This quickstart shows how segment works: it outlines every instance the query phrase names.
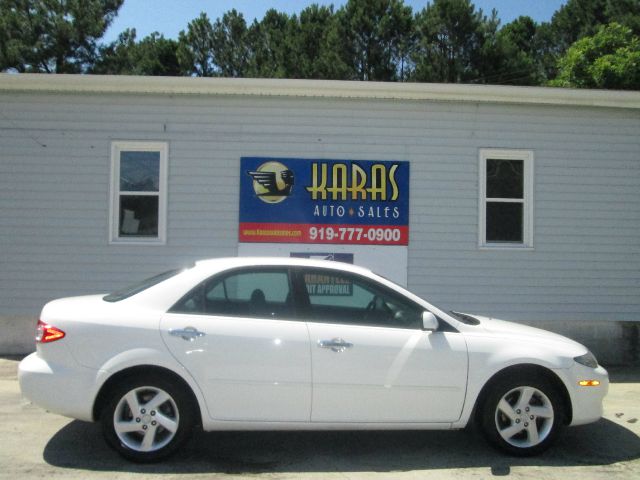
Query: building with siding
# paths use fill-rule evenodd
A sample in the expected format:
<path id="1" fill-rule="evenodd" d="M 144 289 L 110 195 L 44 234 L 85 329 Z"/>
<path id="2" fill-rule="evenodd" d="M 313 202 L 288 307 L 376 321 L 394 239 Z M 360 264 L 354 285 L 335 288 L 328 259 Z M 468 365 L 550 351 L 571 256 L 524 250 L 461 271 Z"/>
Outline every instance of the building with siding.
<path id="1" fill-rule="evenodd" d="M 463 311 L 537 325 L 579 339 L 609 364 L 638 361 L 640 321 L 640 93 L 516 87 L 283 80 L 20 75 L 1 74 L 0 79 L 0 353 L 22 353 L 32 350 L 34 324 L 42 304 L 56 297 L 110 291 L 140 278 L 202 258 L 238 255 L 240 158 L 251 157 L 408 161 L 410 165 L 409 236 L 406 282 L 410 290 L 437 304 Z M 127 186 L 123 172 L 133 174 L 122 152 L 130 152 L 132 161 L 157 161 L 158 173 L 153 187 Z"/>

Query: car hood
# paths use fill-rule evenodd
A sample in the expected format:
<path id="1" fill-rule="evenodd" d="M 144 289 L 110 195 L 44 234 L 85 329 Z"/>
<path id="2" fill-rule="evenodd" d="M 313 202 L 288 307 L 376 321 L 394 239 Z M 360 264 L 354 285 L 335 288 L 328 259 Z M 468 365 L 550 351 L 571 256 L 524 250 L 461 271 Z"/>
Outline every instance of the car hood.
<path id="1" fill-rule="evenodd" d="M 476 327 L 484 334 L 496 337 L 524 339 L 528 342 L 533 342 L 546 344 L 553 343 L 563 346 L 563 350 L 576 349 L 576 355 L 584 353 L 588 349 L 579 343 L 564 336 L 538 328 L 498 319 L 469 314 L 480 321 L 480 325 Z"/>

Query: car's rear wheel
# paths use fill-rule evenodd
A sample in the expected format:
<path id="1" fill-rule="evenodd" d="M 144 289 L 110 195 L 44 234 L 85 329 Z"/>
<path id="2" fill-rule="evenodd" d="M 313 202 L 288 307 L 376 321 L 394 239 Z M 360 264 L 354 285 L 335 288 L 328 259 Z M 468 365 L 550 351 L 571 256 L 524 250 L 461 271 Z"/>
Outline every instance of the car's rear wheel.
<path id="1" fill-rule="evenodd" d="M 514 455 L 523 456 L 535 455 L 544 451 L 554 442 L 564 425 L 564 411 L 561 397 L 551 383 L 544 378 L 534 377 L 533 378 L 516 380 L 512 378 L 504 378 L 491 385 L 480 412 L 482 429 L 487 439 L 494 445 Z"/>
<path id="2" fill-rule="evenodd" d="M 138 377 L 126 379 L 120 383 L 112 390 L 101 417 L 104 435 L 108 443 L 119 453 L 128 459 L 139 462 L 151 462 L 160 460 L 175 452 L 189 437 L 194 425 L 193 407 L 189 396 L 172 381 L 159 375 L 152 375 L 145 377 Z"/>

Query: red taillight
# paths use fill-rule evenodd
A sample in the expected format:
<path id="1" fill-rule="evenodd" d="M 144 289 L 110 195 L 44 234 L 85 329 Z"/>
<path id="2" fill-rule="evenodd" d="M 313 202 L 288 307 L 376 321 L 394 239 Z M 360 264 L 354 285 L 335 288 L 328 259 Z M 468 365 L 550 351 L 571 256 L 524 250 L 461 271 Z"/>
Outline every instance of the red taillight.
<path id="1" fill-rule="evenodd" d="M 41 320 L 38 320 L 36 333 L 36 337 L 35 339 L 37 343 L 47 343 L 59 340 L 65 337 L 65 332 L 55 327 L 45 323 Z"/>

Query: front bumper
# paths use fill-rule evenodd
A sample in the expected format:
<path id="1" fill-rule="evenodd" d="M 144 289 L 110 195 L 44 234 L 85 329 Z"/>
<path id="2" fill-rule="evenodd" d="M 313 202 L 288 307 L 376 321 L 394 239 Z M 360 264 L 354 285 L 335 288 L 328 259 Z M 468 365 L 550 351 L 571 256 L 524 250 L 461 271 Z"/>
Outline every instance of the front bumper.
<path id="1" fill-rule="evenodd" d="M 603 413 L 603 400 L 608 391 L 609 385 L 609 380 L 607 372 L 601 365 L 594 369 L 575 363 L 574 366 L 567 371 L 567 377 L 565 381 L 569 386 L 568 390 L 571 397 L 573 414 L 571 424 L 573 426 L 586 424 L 594 422 L 600 419 Z M 580 386 L 579 382 L 583 380 L 596 380 L 601 383 L 597 386 Z"/>
<path id="2" fill-rule="evenodd" d="M 73 369 L 45 361 L 37 352 L 28 356 L 20 362 L 18 370 L 18 379 L 23 396 L 35 404 L 51 412 L 81 420 L 92 421 L 92 409 L 97 371 L 76 365 Z"/>

